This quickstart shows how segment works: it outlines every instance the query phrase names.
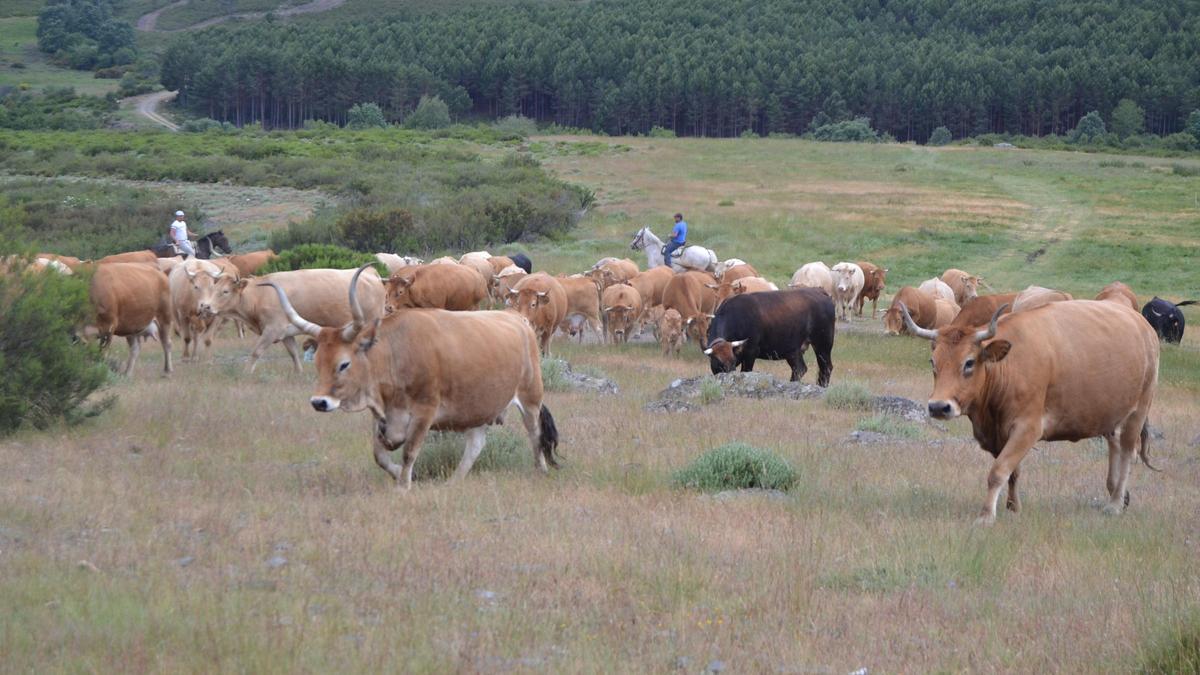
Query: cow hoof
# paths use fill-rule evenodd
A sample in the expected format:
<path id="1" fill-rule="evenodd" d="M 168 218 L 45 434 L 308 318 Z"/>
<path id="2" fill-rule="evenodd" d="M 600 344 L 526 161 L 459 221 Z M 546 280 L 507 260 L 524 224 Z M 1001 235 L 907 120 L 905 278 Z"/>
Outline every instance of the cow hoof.
<path id="1" fill-rule="evenodd" d="M 1020 506 L 1019 502 L 1010 502 L 1012 501 L 1006 503 L 1006 508 L 1010 511 L 1016 514 L 1020 512 Z"/>
<path id="2" fill-rule="evenodd" d="M 1128 507 L 1130 503 L 1130 492 L 1127 490 L 1125 493 L 1123 502 L 1125 507 Z"/>
<path id="3" fill-rule="evenodd" d="M 1120 503 L 1113 503 L 1111 502 L 1106 504 L 1102 507 L 1102 511 L 1105 515 L 1112 516 L 1120 515 L 1123 511 L 1123 505 Z"/>

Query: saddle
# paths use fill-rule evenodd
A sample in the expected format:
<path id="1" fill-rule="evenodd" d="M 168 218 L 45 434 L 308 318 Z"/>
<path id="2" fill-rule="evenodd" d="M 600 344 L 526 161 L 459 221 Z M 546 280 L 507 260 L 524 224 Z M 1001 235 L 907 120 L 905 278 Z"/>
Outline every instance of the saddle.
<path id="1" fill-rule="evenodd" d="M 685 249 L 688 248 L 688 244 L 686 240 L 678 246 L 673 252 L 671 256 L 673 258 L 677 258 L 681 257 Z M 667 245 L 664 245 L 660 251 L 665 257 L 667 248 Z"/>

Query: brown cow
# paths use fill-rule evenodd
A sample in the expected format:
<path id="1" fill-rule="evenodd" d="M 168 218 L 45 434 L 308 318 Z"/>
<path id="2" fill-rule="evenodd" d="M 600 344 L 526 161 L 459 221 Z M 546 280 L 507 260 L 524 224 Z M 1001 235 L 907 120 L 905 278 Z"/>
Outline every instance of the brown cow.
<path id="1" fill-rule="evenodd" d="M 730 297 L 746 293 L 766 292 L 779 290 L 775 284 L 761 277 L 742 277 L 731 281 L 724 280 L 719 284 L 706 284 L 707 287 L 713 289 L 717 295 L 716 308 Z"/>
<path id="2" fill-rule="evenodd" d="M 553 456 L 559 441 L 554 419 L 543 401 L 543 386 L 535 336 L 525 320 L 511 312 L 451 312 L 433 309 L 416 309 L 394 313 L 380 320 L 370 320 L 356 297 L 358 270 L 349 287 L 350 323 L 322 326 L 308 321 L 293 308 L 284 290 L 276 285 L 278 302 L 294 330 L 315 337 L 318 384 L 309 404 L 318 412 L 370 410 L 372 414 L 373 453 L 376 463 L 392 476 L 402 491 L 411 488 L 413 466 L 429 430 L 466 432 L 467 444 L 452 480 L 465 477 L 486 443 L 486 427 L 502 419 L 507 407 L 517 404 L 541 473 L 558 464 Z M 396 465 L 388 455 L 403 445 L 403 465 Z"/>
<path id="3" fill-rule="evenodd" d="M 1138 313 L 1117 303 L 1087 300 L 1058 302 L 1001 317 L 998 308 L 986 329 L 952 326 L 935 331 L 918 327 L 904 314 L 909 332 L 933 341 L 934 387 L 928 405 L 930 415 L 941 420 L 967 415 L 981 448 L 996 457 L 987 478 L 988 494 L 976 524 L 994 523 L 1000 489 L 1008 482 L 1007 507 L 1016 513 L 1021 508 L 1017 490 L 1020 462 L 1038 441 L 1075 441 L 1098 437 L 1107 439 L 1109 454 L 1106 513 L 1119 514 L 1128 502 L 1128 477 L 1135 452 L 1149 468 L 1147 419 L 1158 379 L 1159 347 L 1156 335 Z"/>
<path id="4" fill-rule="evenodd" d="M 131 375 L 141 347 L 141 336 L 152 334 L 156 329 L 164 354 L 164 374 L 169 375 L 173 370 L 171 356 L 171 330 L 172 320 L 171 301 L 167 278 L 153 266 L 135 263 L 110 263 L 98 267 L 92 279 L 89 294 L 96 320 L 95 325 L 100 337 L 102 347 L 107 347 L 113 336 L 125 337 L 129 346 L 129 357 L 122 374 Z"/>
<path id="5" fill-rule="evenodd" d="M 692 270 L 676 274 L 670 281 L 664 291 L 663 306 L 667 309 L 676 309 L 683 319 L 687 335 L 695 339 L 702 349 L 705 345 L 709 322 L 716 307 L 716 292 L 707 285 L 715 283 L 715 277 L 710 273 Z"/>
<path id="6" fill-rule="evenodd" d="M 936 316 L 932 328 L 936 329 L 950 325 L 958 314 L 960 310 L 959 306 L 952 301 L 940 297 L 935 299 Z"/>
<path id="7" fill-rule="evenodd" d="M 406 308 L 435 308 L 456 311 L 476 310 L 487 296 L 487 287 L 481 276 L 472 268 L 462 265 L 424 265 L 401 268 L 386 281 L 386 307 L 388 312 Z"/>
<path id="8" fill-rule="evenodd" d="M 639 273 L 625 282 L 638 290 L 644 304 L 647 308 L 662 304 L 663 293 L 668 283 L 674 276 L 674 272 L 668 266 L 659 266 Z"/>
<path id="9" fill-rule="evenodd" d="M 1073 300 L 1073 296 L 1065 292 L 1038 286 L 1031 285 L 1019 293 L 1014 300 L 1012 308 L 1013 313 L 1027 311 L 1051 303 L 1069 301 Z"/>
<path id="10" fill-rule="evenodd" d="M 510 266 L 514 266 L 515 264 L 513 260 L 506 256 L 493 256 L 487 259 L 492 271 L 493 276 Z"/>
<path id="11" fill-rule="evenodd" d="M 460 257 L 458 263 L 463 266 L 467 267 L 476 271 L 484 279 L 485 285 L 492 277 L 494 272 L 489 261 L 492 256 L 485 251 L 467 253 Z"/>
<path id="12" fill-rule="evenodd" d="M 857 316 L 862 316 L 866 299 L 872 301 L 872 320 L 875 318 L 878 300 L 886 285 L 886 275 L 889 270 L 865 261 L 856 261 L 864 275 L 864 284 L 855 301 L 855 312 Z"/>
<path id="13" fill-rule="evenodd" d="M 674 309 L 664 310 L 657 322 L 658 339 L 661 345 L 663 356 L 678 356 L 684 340 L 683 323 L 681 315 Z"/>
<path id="14" fill-rule="evenodd" d="M 583 330 L 585 326 L 590 328 L 603 339 L 600 308 L 600 299 L 593 281 L 585 276 L 578 275 L 569 277 L 563 276 L 555 277 L 563 288 L 567 301 L 567 313 L 559 328 L 572 337 L 578 336 L 579 342 L 583 340 Z M 524 274 L 524 270 L 514 267 Z"/>
<path id="15" fill-rule="evenodd" d="M 154 263 L 159 257 L 152 251 L 147 249 L 138 251 L 124 252 L 103 257 L 96 261 L 99 264 L 126 263 Z"/>
<path id="16" fill-rule="evenodd" d="M 543 272 L 538 272 L 524 277 L 515 285 L 507 300 L 508 306 L 527 319 L 538 337 L 540 350 L 543 356 L 548 356 L 551 339 L 556 329 L 562 322 L 566 315 L 568 308 L 565 290 L 558 280 Z"/>
<path id="17" fill-rule="evenodd" d="M 73 256 L 66 256 L 50 253 L 38 253 L 34 259 L 46 259 L 56 261 L 64 265 L 73 272 L 78 271 L 80 267 L 85 261 Z"/>
<path id="18" fill-rule="evenodd" d="M 887 335 L 898 335 L 906 332 L 901 309 L 902 305 L 907 307 L 917 325 L 923 328 L 929 328 L 933 326 L 937 318 L 937 308 L 934 296 L 910 286 L 906 286 L 901 288 L 894 297 L 890 307 L 884 314 L 883 321 Z"/>
<path id="19" fill-rule="evenodd" d="M 1118 281 L 1114 281 L 1104 287 L 1095 299 L 1116 302 L 1119 304 L 1126 304 L 1132 307 L 1136 311 L 1140 311 L 1139 304 L 1136 296 L 1128 285 Z"/>
<path id="20" fill-rule="evenodd" d="M 626 283 L 638 275 L 639 270 L 636 264 L 631 259 L 601 259 L 586 275 L 594 279 L 598 287 L 601 291 L 609 286 L 619 283 Z"/>
<path id="21" fill-rule="evenodd" d="M 1004 293 L 978 296 L 964 304 L 951 325 L 961 326 L 965 328 L 986 325 L 994 313 L 1002 306 L 1011 306 L 1018 294 L 1014 293 Z"/>
<path id="22" fill-rule="evenodd" d="M 637 290 L 628 284 L 615 284 L 605 289 L 601 301 L 601 309 L 606 318 L 606 324 L 608 333 L 607 338 L 612 343 L 626 343 L 638 320 L 642 313 L 642 300 Z"/>
<path id="23" fill-rule="evenodd" d="M 218 282 L 225 273 L 222 268 L 210 261 L 193 258 L 179 264 L 168 274 L 168 283 L 174 322 L 184 340 L 183 359 L 198 358 L 201 344 L 211 348 L 212 338 L 210 328 L 216 315 L 213 308 L 217 292 L 231 292 L 229 284 L 221 286 Z M 232 278 L 237 279 L 235 271 Z"/>
<path id="24" fill-rule="evenodd" d="M 300 355 L 294 337 L 298 334 L 281 307 L 274 291 L 260 284 L 267 282 L 275 284 L 287 292 L 293 303 L 308 316 L 318 318 L 324 325 L 344 325 L 352 319 L 344 295 L 352 277 L 357 277 L 354 270 L 315 269 L 274 272 L 260 277 L 244 277 L 238 280 L 222 278 L 217 285 L 221 287 L 215 299 L 214 310 L 220 315 L 227 315 L 241 320 L 260 336 L 252 350 L 247 366 L 248 372 L 253 372 L 262 353 L 275 342 L 282 342 L 292 359 L 296 373 L 301 371 Z M 370 321 L 384 314 L 384 285 L 372 268 L 358 280 L 358 291 Z"/>
<path id="25" fill-rule="evenodd" d="M 950 287 L 953 292 L 955 303 L 961 306 L 977 296 L 978 285 L 982 277 L 976 276 L 955 268 L 949 268 L 941 275 L 940 280 Z"/>
<path id="26" fill-rule="evenodd" d="M 503 269 L 497 274 L 493 276 L 489 285 L 488 292 L 489 296 L 493 301 L 502 303 L 517 282 L 528 273 L 525 270 L 514 264 Z M 592 291 L 595 296 L 595 289 L 593 285 Z"/>
<path id="27" fill-rule="evenodd" d="M 237 268 L 239 277 L 250 276 L 256 274 L 269 262 L 279 256 L 274 251 L 268 250 L 260 250 L 242 254 L 237 254 L 228 257 L 228 260 L 234 264 Z"/>
<path id="28" fill-rule="evenodd" d="M 740 279 L 744 278 L 761 277 L 756 269 L 751 265 L 747 263 L 743 263 L 726 269 L 722 275 L 718 277 L 722 283 L 731 283 Z"/>

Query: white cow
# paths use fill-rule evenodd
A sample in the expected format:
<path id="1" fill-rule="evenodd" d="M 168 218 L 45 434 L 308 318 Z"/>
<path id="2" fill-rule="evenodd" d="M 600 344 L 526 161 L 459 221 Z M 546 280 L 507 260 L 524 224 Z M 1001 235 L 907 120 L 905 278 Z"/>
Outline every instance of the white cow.
<path id="1" fill-rule="evenodd" d="M 419 265 L 423 263 L 422 259 L 416 257 L 406 256 L 401 256 L 390 253 L 376 253 L 375 256 L 377 260 L 388 268 L 390 274 L 394 273 L 399 269 L 406 266 Z"/>
<path id="2" fill-rule="evenodd" d="M 939 297 L 948 300 L 952 302 L 956 302 L 954 292 L 952 288 L 938 277 L 934 277 L 922 282 L 917 289 L 926 293 L 935 298 Z"/>
<path id="3" fill-rule="evenodd" d="M 851 262 L 839 262 L 831 269 L 834 279 L 834 285 L 833 298 L 841 318 L 849 322 L 852 306 L 859 293 L 862 289 L 865 281 L 865 276 L 860 266 Z"/>
<path id="4" fill-rule="evenodd" d="M 791 288 L 809 287 L 823 289 L 832 299 L 834 290 L 833 274 L 829 267 L 822 262 L 818 261 L 805 264 L 796 271 L 788 285 Z"/>

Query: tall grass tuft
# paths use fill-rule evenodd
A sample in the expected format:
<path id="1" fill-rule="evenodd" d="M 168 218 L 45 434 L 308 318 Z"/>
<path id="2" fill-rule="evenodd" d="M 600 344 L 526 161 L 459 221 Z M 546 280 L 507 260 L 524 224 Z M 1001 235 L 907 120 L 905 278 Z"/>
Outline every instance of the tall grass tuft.
<path id="1" fill-rule="evenodd" d="M 831 408 L 849 410 L 869 410 L 871 406 L 871 392 L 860 382 L 846 382 L 832 385 L 826 391 L 824 398 L 825 404 Z"/>
<path id="2" fill-rule="evenodd" d="M 788 491 L 798 480 L 798 474 L 787 462 L 768 450 L 741 443 L 730 443 L 708 451 L 687 466 L 673 474 L 672 481 L 676 487 L 712 492 L 726 490 L 756 488 Z"/>
<path id="3" fill-rule="evenodd" d="M 855 428 L 859 431 L 867 431 L 900 438 L 913 439 L 920 437 L 921 433 L 921 428 L 911 422 L 906 422 L 891 415 L 879 414 L 861 419 L 857 423 Z"/>
<path id="4" fill-rule="evenodd" d="M 1200 674 L 1200 611 L 1194 611 L 1170 625 L 1165 632 L 1146 649 L 1139 672 L 1149 675 L 1186 674 Z"/>
<path id="5" fill-rule="evenodd" d="M 526 436 L 514 430 L 500 428 L 489 430 L 484 448 L 472 468 L 472 472 L 489 471 L 518 471 L 532 467 L 532 453 Z M 434 432 L 427 437 L 413 470 L 414 479 L 424 479 L 444 480 L 450 477 L 456 468 L 464 452 L 466 439 L 462 433 Z"/>
<path id="6" fill-rule="evenodd" d="M 724 399 L 724 392 L 719 381 L 709 375 L 701 381 L 699 390 L 701 402 L 706 405 L 718 402 Z"/>
<path id="7" fill-rule="evenodd" d="M 557 392 L 563 392 L 571 390 L 570 382 L 566 374 L 570 368 L 569 364 L 561 359 L 547 358 L 542 358 L 541 363 L 541 368 L 543 385 L 544 391 Z"/>

